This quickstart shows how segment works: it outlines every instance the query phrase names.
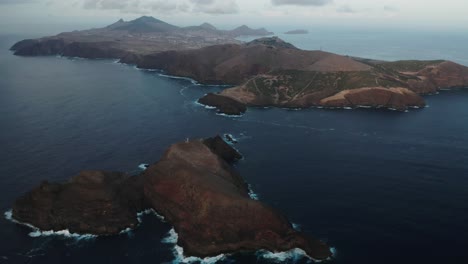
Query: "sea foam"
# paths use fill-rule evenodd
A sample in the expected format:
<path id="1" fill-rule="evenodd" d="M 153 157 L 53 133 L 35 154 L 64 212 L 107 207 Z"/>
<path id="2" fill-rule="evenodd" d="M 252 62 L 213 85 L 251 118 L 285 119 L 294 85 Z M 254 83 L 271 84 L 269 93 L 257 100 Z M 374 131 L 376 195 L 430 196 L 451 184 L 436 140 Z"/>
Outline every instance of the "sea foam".
<path id="1" fill-rule="evenodd" d="M 137 167 L 140 169 L 144 171 L 144 170 L 148 169 L 149 165 L 150 164 L 146 164 L 145 163 L 141 164 Z"/>
<path id="2" fill-rule="evenodd" d="M 159 214 L 153 209 L 147 209 L 143 211 L 138 213 L 137 216 L 137 220 L 138 218 L 139 223 L 142 223 L 142 220 L 143 216 L 148 215 L 153 215 L 157 217 L 160 221 L 165 222 L 165 217 Z"/>
<path id="3" fill-rule="evenodd" d="M 276 263 L 282 263 L 286 262 L 291 263 L 289 262 L 295 263 L 304 258 L 313 259 L 307 255 L 307 254 L 304 250 L 297 248 L 291 250 L 283 252 L 273 252 L 265 250 L 261 250 L 256 253 L 257 257 L 264 258 Z"/>
<path id="4" fill-rule="evenodd" d="M 251 199 L 255 200 L 259 200 L 259 195 L 254 192 L 251 185 L 249 183 L 248 186 L 248 194 Z"/>
<path id="5" fill-rule="evenodd" d="M 299 248 L 295 248 L 288 251 L 280 252 L 273 252 L 265 250 L 260 250 L 256 252 L 257 257 L 267 259 L 270 261 L 277 263 L 296 263 L 301 260 L 305 258 L 311 260 L 315 263 L 319 263 L 323 262 L 323 261 L 314 259 L 307 254 L 304 250 Z M 336 257 L 336 248 L 330 248 L 332 256 L 324 261 L 327 261 L 328 261 Z"/>
<path id="6" fill-rule="evenodd" d="M 53 230 L 45 231 L 41 230 L 38 228 L 28 223 L 24 223 L 17 220 L 13 218 L 12 209 L 4 213 L 6 219 L 14 223 L 29 227 L 30 228 L 34 230 L 28 234 L 30 237 L 34 237 L 57 236 L 61 236 L 69 238 L 80 239 L 78 240 L 85 239 L 92 239 L 97 237 L 96 235 L 88 234 L 81 234 L 71 233 L 68 229 L 57 231 L 51 231 Z"/>
<path id="7" fill-rule="evenodd" d="M 177 233 L 173 227 L 168 233 L 166 237 L 161 240 L 162 243 L 174 245 L 174 247 L 172 251 L 175 258 L 175 259 L 171 262 L 175 264 L 184 263 L 191 263 L 212 264 L 216 263 L 219 261 L 224 259 L 228 256 L 224 254 L 212 257 L 201 258 L 195 257 L 186 257 L 184 254 L 184 249 L 181 247 L 177 245 L 178 239 L 179 238 Z"/>
<path id="8" fill-rule="evenodd" d="M 174 79 L 185 80 L 190 82 L 194 85 L 201 85 L 198 82 L 193 79 L 186 77 L 184 77 L 169 75 L 161 73 L 157 74 L 161 77 L 165 77 L 167 78 Z"/>

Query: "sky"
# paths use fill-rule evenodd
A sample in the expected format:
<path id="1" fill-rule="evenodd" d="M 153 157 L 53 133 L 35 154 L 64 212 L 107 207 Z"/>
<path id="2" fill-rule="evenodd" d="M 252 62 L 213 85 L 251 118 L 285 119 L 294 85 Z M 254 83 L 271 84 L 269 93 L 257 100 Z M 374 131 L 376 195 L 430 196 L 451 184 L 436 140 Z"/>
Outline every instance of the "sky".
<path id="1" fill-rule="evenodd" d="M 0 30 L 30 30 L 41 25 L 53 25 L 66 28 L 72 25 L 93 26 L 105 26 L 121 18 L 128 20 L 136 18 L 142 15 L 150 15 L 165 21 L 180 26 L 193 25 L 209 22 L 219 27 L 229 27 L 244 24 L 256 27 L 288 27 L 292 29 L 324 26 L 337 27 L 346 27 L 405 28 L 429 30 L 434 29 L 443 30 L 460 29 L 468 31 L 468 0 L 310 0 L 172 0 L 168 1 L 158 0 L 0 0 Z"/>

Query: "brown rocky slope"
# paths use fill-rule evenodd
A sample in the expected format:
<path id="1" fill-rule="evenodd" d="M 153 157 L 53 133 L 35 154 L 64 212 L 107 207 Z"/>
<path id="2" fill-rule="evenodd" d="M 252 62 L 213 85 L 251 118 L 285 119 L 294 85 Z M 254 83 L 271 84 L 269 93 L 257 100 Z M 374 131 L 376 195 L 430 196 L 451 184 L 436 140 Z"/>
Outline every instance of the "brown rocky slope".
<path id="1" fill-rule="evenodd" d="M 219 137 L 202 140 L 193 140 L 173 145 L 166 152 L 160 161 L 152 165 L 142 175 L 130 177 L 121 173 L 99 172 L 83 172 L 67 183 L 57 184 L 44 183 L 18 199 L 13 206 L 13 219 L 31 224 L 41 229 L 58 231 L 68 228 L 73 233 L 107 235 L 118 234 L 122 229 L 137 227 L 137 212 L 149 207 L 154 209 L 173 225 L 178 235 L 178 245 L 183 247 L 185 253 L 191 256 L 205 257 L 241 251 L 255 251 L 264 249 L 276 252 L 299 248 L 303 249 L 310 257 L 321 261 L 331 256 L 330 249 L 321 241 L 310 238 L 295 230 L 285 217 L 264 203 L 250 199 L 246 183 L 230 164 L 242 157 L 239 153 Z"/>

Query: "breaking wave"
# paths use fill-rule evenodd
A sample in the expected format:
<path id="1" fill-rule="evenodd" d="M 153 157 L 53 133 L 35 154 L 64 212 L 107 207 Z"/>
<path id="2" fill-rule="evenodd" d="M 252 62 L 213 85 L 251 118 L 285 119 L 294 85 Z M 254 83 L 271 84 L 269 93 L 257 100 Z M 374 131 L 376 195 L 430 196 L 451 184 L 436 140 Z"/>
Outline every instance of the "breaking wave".
<path id="1" fill-rule="evenodd" d="M 96 235 L 88 234 L 80 234 L 72 233 L 68 230 L 53 231 L 51 230 L 47 231 L 43 231 L 36 227 L 28 223 L 24 223 L 17 220 L 13 218 L 12 209 L 4 213 L 6 219 L 14 223 L 29 227 L 30 228 L 34 230 L 28 234 L 30 237 L 34 237 L 57 236 L 61 236 L 69 238 L 80 239 L 78 240 L 85 239 L 92 239 L 97 237 Z"/>
<path id="2" fill-rule="evenodd" d="M 150 164 L 146 164 L 145 163 L 141 164 L 137 167 L 140 169 L 144 171 L 144 170 L 148 169 L 149 165 Z"/>
<path id="3" fill-rule="evenodd" d="M 224 254 L 212 257 L 201 258 L 195 257 L 186 257 L 184 254 L 184 249 L 181 247 L 177 245 L 178 239 L 178 235 L 174 228 L 173 228 L 168 232 L 167 237 L 166 237 L 162 239 L 162 243 L 174 245 L 172 252 L 175 258 L 172 262 L 174 264 L 190 263 L 211 264 L 217 263 L 219 261 L 224 259 L 228 256 Z"/>
<path id="4" fill-rule="evenodd" d="M 249 183 L 248 186 L 248 194 L 251 199 L 255 200 L 259 200 L 259 195 L 254 192 L 251 185 Z"/>

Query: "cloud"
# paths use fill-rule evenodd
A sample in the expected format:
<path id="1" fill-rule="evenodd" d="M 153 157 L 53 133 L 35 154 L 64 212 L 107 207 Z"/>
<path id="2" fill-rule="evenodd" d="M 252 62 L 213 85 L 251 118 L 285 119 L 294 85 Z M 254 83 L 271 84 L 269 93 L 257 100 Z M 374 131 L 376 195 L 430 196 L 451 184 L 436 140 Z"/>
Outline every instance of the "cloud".
<path id="1" fill-rule="evenodd" d="M 210 14 L 232 14 L 239 13 L 239 8 L 236 1 L 232 0 L 223 0 L 225 1 L 219 0 L 191 0 L 192 3 L 194 3 L 194 8 L 192 9 L 196 12 L 198 12 Z"/>
<path id="2" fill-rule="evenodd" d="M 276 6 L 285 5 L 289 5 L 308 6 L 322 6 L 330 4 L 334 1 L 332 0 L 271 0 L 272 4 Z"/>
<path id="3" fill-rule="evenodd" d="M 337 12 L 342 13 L 356 13 L 358 12 L 349 6 L 347 5 L 343 5 L 345 6 L 341 6 L 336 9 Z"/>
<path id="4" fill-rule="evenodd" d="M 386 5 L 385 7 L 384 5 L 384 11 L 389 12 L 398 12 L 399 10 L 397 7 L 393 6 Z"/>
<path id="5" fill-rule="evenodd" d="M 191 0 L 189 1 L 197 5 L 210 5 L 214 3 L 216 1 L 212 0 Z"/>
<path id="6" fill-rule="evenodd" d="M 148 14 L 152 12 L 169 13 L 187 13 L 192 12 L 196 13 L 219 14 L 231 14 L 240 12 L 236 0 L 178 0 L 169 1 L 159 0 L 83 0 L 83 9 L 117 10 L 123 13 Z"/>
<path id="7" fill-rule="evenodd" d="M 0 0 L 0 5 L 6 4 L 4 5 L 11 4 L 22 4 L 35 2 L 35 0 Z"/>

